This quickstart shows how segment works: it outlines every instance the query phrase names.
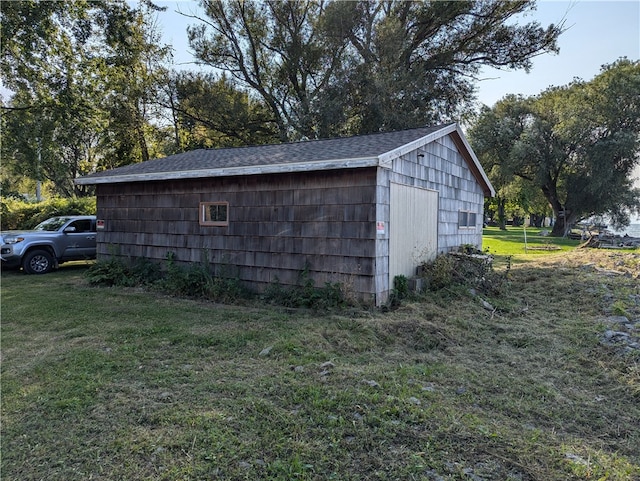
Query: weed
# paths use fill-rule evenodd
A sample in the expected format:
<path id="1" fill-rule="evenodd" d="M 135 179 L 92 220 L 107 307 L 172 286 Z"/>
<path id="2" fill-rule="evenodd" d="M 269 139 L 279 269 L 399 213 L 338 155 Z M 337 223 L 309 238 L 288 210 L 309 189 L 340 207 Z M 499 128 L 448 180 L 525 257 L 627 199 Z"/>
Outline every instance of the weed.
<path id="1" fill-rule="evenodd" d="M 290 307 L 301 307 L 317 309 L 323 309 L 340 307 L 344 307 L 350 304 L 350 299 L 347 292 L 341 283 L 337 282 L 325 282 L 324 287 L 315 287 L 315 281 L 311 278 L 309 265 L 305 265 L 304 269 L 299 272 L 297 285 L 291 286 L 284 286 L 277 277 L 267 286 L 261 298 L 268 303 Z"/>
<path id="2" fill-rule="evenodd" d="M 131 269 L 120 259 L 115 257 L 111 257 L 106 260 L 99 261 L 90 266 L 85 275 L 89 283 L 95 285 L 130 287 L 137 283 L 131 274 Z"/>
<path id="3" fill-rule="evenodd" d="M 393 291 L 394 295 L 398 297 L 398 299 L 405 299 L 409 294 L 409 289 L 408 280 L 406 276 L 402 275 L 394 276 L 393 283 Z"/>
<path id="4" fill-rule="evenodd" d="M 628 318 L 630 318 L 631 317 L 627 309 L 627 306 L 625 302 L 621 300 L 616 300 L 612 305 L 612 310 L 613 314 L 620 316 L 624 316 Z"/>

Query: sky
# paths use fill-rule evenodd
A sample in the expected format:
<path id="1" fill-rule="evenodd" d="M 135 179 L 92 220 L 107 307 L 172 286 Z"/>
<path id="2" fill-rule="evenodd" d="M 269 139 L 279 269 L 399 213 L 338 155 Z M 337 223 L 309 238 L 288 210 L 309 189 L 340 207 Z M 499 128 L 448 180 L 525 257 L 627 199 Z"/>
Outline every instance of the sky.
<path id="1" fill-rule="evenodd" d="M 543 54 L 533 59 L 533 67 L 529 73 L 523 71 L 509 72 L 492 69 L 484 69 L 477 84 L 478 101 L 490 106 L 508 94 L 536 95 L 552 86 L 568 85 L 574 78 L 590 80 L 600 72 L 602 65 L 611 63 L 624 56 L 632 60 L 640 60 L 640 0 L 605 1 L 583 0 L 543 0 L 537 2 L 537 10 L 521 18 L 523 22 L 538 21 L 542 26 L 563 23 L 566 30 L 559 39 L 560 54 Z M 163 41 L 174 47 L 174 59 L 177 68 L 198 69 L 188 44 L 186 27 L 198 21 L 179 14 L 197 14 L 200 10 L 197 1 L 185 0 L 155 0 L 156 4 L 167 7 L 167 11 L 158 15 L 158 25 L 163 35 Z"/>

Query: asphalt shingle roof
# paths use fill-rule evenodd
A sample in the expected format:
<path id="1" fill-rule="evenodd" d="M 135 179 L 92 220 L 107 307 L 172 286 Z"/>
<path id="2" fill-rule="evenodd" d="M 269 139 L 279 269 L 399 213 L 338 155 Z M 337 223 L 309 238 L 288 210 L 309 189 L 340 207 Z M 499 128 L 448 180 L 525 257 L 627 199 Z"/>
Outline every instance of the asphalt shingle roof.
<path id="1" fill-rule="evenodd" d="M 434 126 L 393 132 L 380 133 L 344 138 L 305 141 L 301 142 L 218 149 L 199 149 L 149 161 L 100 172 L 83 177 L 83 181 L 113 177 L 135 175 L 170 173 L 243 167 L 254 167 L 322 161 L 371 158 L 384 154 L 435 132 L 447 125 Z"/>

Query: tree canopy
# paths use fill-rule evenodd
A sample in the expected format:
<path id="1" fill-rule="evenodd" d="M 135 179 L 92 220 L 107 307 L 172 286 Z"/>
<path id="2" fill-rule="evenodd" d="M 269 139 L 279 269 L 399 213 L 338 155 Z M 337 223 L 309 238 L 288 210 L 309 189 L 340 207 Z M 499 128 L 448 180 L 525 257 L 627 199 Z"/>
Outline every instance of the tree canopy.
<path id="1" fill-rule="evenodd" d="M 149 0 L 133 3 L 123 0 L 76 0 L 68 2 L 26 0 L 1 3 L 0 70 L 11 97 L 2 100 L 2 181 L 29 177 L 35 184 L 48 181 L 59 196 L 89 195 L 91 191 L 73 182 L 76 177 L 97 170 L 111 168 L 195 148 L 228 146 L 331 137 L 414 127 L 464 118 L 473 108 L 475 77 L 484 65 L 513 69 L 530 69 L 533 56 L 555 51 L 562 26 L 515 22 L 517 16 L 535 8 L 535 0 L 481 0 L 451 2 L 295 0 L 202 1 L 205 14 L 188 29 L 188 37 L 200 63 L 216 68 L 212 74 L 171 71 L 171 48 L 162 44 L 155 20 L 163 11 Z"/>
<path id="2" fill-rule="evenodd" d="M 150 26 L 150 14 L 156 7 L 144 1 L 135 9 L 123 1 L 107 1 L 41 2 L 29 0 L 17 2 L 4 2 L 1 9 L 2 29 L 0 64 L 5 84 L 13 93 L 8 103 L 2 105 L 3 160 L 8 164 L 4 175 L 28 176 L 38 181 L 51 181 L 57 194 L 65 196 L 83 195 L 84 191 L 72 182 L 76 177 L 95 170 L 150 159 L 148 139 L 151 130 L 149 110 L 162 75 L 162 65 L 169 49 L 157 45 L 158 38 Z"/>
<path id="3" fill-rule="evenodd" d="M 640 62 L 621 59 L 612 64 L 604 66 L 600 74 L 590 81 L 577 80 L 567 86 L 551 88 L 537 96 L 529 98 L 508 96 L 491 108 L 485 107 L 469 134 L 472 146 L 499 191 L 508 188 L 515 176 L 540 189 L 557 219 L 553 229 L 554 235 L 564 235 L 570 226 L 590 216 L 606 215 L 616 227 L 628 226 L 630 213 L 637 212 L 640 207 L 640 190 L 633 188 L 632 172 L 640 160 Z"/>
<path id="4" fill-rule="evenodd" d="M 202 0 L 206 17 L 189 29 L 190 43 L 200 62 L 224 71 L 266 103 L 277 126 L 281 140 L 322 137 L 408 128 L 462 117 L 473 99 L 475 76 L 482 66 L 530 69 L 533 56 L 557 50 L 556 41 L 562 30 L 561 26 L 551 25 L 545 28 L 534 22 L 522 25 L 507 23 L 516 15 L 534 8 L 535 1 L 506 1 L 499 0 L 443 2 L 383 1 L 252 1 L 232 0 L 225 2 Z"/>

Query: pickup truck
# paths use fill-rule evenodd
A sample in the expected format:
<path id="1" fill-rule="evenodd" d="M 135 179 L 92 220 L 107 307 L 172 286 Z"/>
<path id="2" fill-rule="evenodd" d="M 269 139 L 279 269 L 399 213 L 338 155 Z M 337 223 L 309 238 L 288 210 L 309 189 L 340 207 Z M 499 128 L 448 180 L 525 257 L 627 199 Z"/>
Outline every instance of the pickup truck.
<path id="1" fill-rule="evenodd" d="M 25 273 L 32 274 L 45 274 L 64 262 L 73 260 L 96 259 L 96 216 L 61 216 L 48 219 L 37 225 L 33 230 L 15 231 L 5 231 L 0 233 L 0 257 L 2 264 L 2 268 L 22 268 Z"/>

